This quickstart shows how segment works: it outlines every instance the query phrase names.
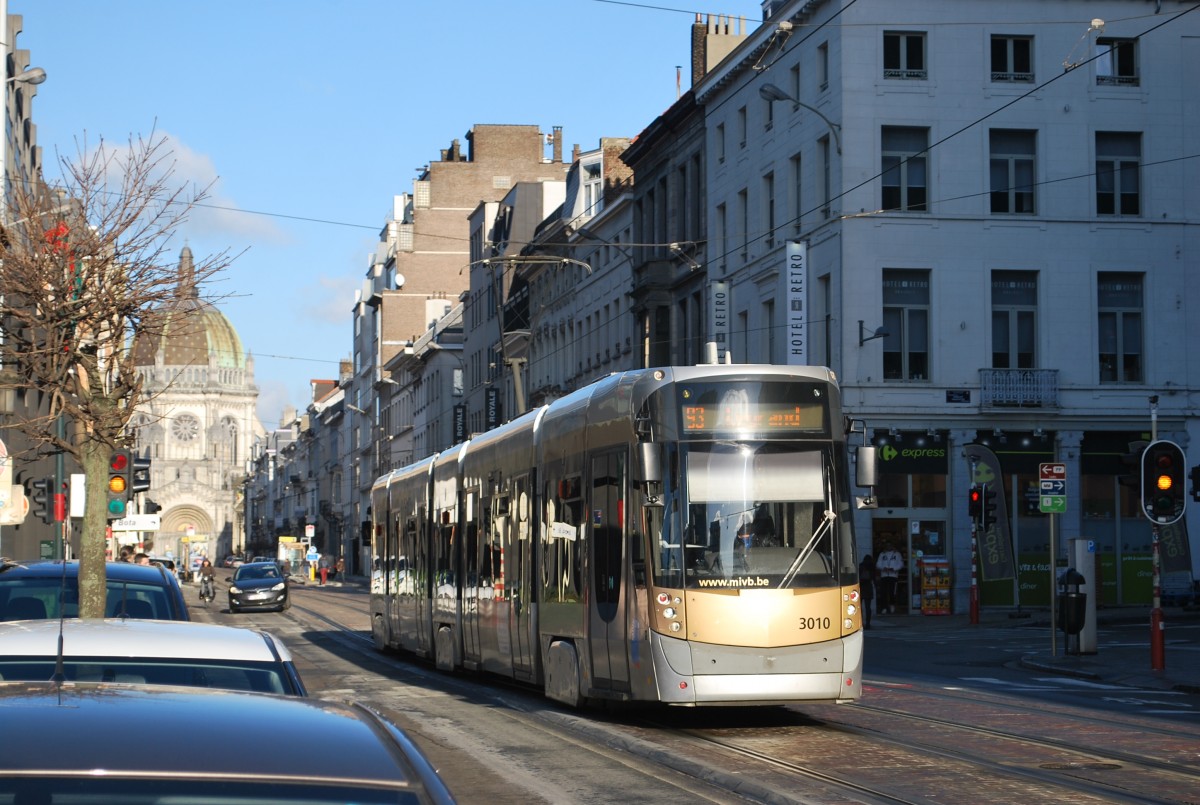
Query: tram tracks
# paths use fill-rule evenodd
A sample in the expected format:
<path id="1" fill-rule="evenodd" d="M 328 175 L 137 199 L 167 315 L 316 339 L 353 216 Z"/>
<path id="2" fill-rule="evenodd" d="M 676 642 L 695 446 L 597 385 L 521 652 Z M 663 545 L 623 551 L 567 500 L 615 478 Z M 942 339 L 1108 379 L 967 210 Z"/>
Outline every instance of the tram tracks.
<path id="1" fill-rule="evenodd" d="M 1197 768 L 1194 737 L 1146 719 L 1110 717 L 1077 708 L 1032 706 L 1007 697 L 966 692 L 877 688 L 858 704 L 767 708 L 654 711 L 653 716 L 566 711 L 527 689 L 467 675 L 447 676 L 416 660 L 377 653 L 357 596 L 311 603 L 298 595 L 291 612 L 308 632 L 392 668 L 397 675 L 503 717 L 511 734 L 526 730 L 577 748 L 586 747 L 643 771 L 655 768 L 682 788 L 697 787 L 696 799 L 720 802 L 887 803 L 955 803 L 967 800 L 1026 805 L 1032 800 L 1081 803 L 1200 803 L 1200 772 Z M 1134 737 L 1149 750 L 1129 746 Z"/>

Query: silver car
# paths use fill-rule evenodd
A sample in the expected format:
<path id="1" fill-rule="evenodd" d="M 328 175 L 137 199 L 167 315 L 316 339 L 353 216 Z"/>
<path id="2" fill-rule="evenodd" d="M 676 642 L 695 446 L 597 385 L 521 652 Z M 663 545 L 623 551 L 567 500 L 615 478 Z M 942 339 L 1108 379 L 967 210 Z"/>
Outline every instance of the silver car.
<path id="1" fill-rule="evenodd" d="M 0 622 L 0 680 L 44 681 L 60 673 L 67 681 L 88 681 L 112 683 L 181 685 L 302 696 L 307 693 L 288 649 L 272 634 L 254 629 L 204 623 L 117 618 L 89 620 L 73 619 Z M 58 667 L 60 644 L 62 665 Z"/>
<path id="2" fill-rule="evenodd" d="M 405 734 L 374 711 L 361 706 L 314 699 L 170 687 L 139 687 L 86 683 L 0 682 L 0 720 L 7 738 L 0 756 L 0 802 L 183 802 L 228 805 L 363 803 L 454 803 L 453 796 L 419 749 Z"/>

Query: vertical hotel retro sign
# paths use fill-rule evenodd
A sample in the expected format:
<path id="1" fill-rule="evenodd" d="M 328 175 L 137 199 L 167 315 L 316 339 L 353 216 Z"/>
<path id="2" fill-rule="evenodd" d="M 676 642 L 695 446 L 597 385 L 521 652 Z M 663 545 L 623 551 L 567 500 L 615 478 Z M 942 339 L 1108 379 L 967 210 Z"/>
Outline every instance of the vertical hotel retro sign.
<path id="1" fill-rule="evenodd" d="M 716 359 L 718 363 L 724 362 L 726 354 L 729 348 L 729 315 L 730 303 L 729 282 L 717 280 L 709 282 L 709 341 L 716 345 L 717 352 Z"/>
<path id="2" fill-rule="evenodd" d="M 787 358 L 785 363 L 789 365 L 807 365 L 807 243 L 803 241 L 786 241 L 785 289 L 786 309 L 786 336 Z"/>

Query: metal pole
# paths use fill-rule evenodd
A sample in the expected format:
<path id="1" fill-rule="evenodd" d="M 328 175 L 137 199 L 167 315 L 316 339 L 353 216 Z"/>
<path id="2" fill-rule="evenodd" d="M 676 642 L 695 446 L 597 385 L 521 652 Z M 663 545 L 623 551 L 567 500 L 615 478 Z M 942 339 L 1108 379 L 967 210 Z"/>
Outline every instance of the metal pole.
<path id="1" fill-rule="evenodd" d="M 1151 649 L 1151 669 L 1155 671 L 1162 671 L 1165 667 L 1165 627 L 1161 605 L 1160 544 L 1158 525 L 1153 525 L 1152 530 L 1152 557 L 1153 601 L 1150 621 L 1151 631 L 1150 641 Z"/>
<path id="2" fill-rule="evenodd" d="M 979 608 L 979 594 L 977 578 L 978 544 L 977 523 L 972 522 L 971 529 L 971 574 L 969 607 L 970 605 L 970 623 L 974 625 L 978 624 L 980 615 Z"/>
<path id="3" fill-rule="evenodd" d="M 1051 586 L 1050 593 L 1051 650 L 1051 657 L 1057 657 L 1056 633 L 1057 629 L 1056 607 L 1057 589 L 1057 561 L 1056 532 L 1057 516 L 1051 513 L 1049 527 L 1049 537 L 1050 557 L 1049 561 Z"/>
<path id="4" fill-rule="evenodd" d="M 1159 528 L 1157 523 L 1152 523 L 1152 575 L 1153 595 L 1150 622 L 1151 669 L 1157 671 L 1165 670 L 1164 624 L 1161 603 L 1160 549 Z M 1157 441 L 1157 410 L 1158 396 L 1154 395 L 1149 398 L 1151 414 L 1151 442 Z"/>

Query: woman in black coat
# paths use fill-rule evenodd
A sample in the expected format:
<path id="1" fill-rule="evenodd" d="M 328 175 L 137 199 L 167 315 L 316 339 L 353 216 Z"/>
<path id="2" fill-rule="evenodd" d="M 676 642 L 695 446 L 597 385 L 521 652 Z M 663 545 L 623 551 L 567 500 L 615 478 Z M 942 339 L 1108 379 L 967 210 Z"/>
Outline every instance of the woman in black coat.
<path id="1" fill-rule="evenodd" d="M 875 565 L 873 555 L 866 554 L 860 564 L 859 573 L 860 594 L 862 607 L 862 618 L 864 629 L 870 629 L 875 589 Z"/>

